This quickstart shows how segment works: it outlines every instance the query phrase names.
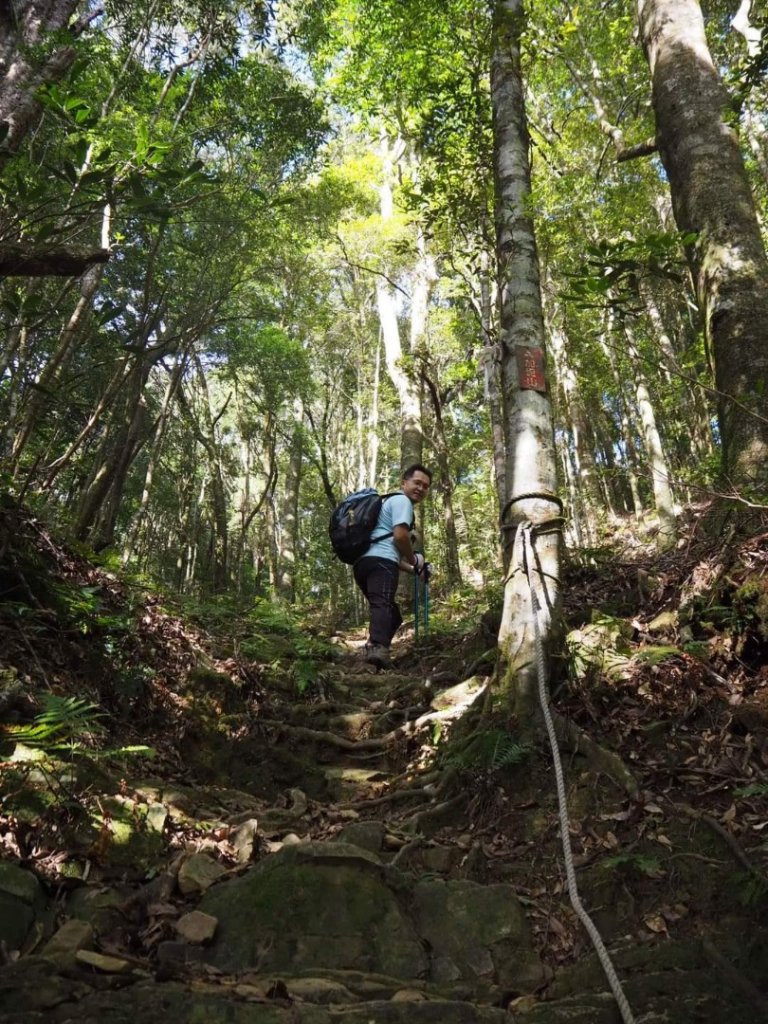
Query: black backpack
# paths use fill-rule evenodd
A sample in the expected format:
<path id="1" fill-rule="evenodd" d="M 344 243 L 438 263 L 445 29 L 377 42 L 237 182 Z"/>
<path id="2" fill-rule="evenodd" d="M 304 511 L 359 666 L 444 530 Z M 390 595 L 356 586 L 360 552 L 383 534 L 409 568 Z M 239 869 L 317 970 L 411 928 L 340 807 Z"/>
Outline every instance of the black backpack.
<path id="1" fill-rule="evenodd" d="M 329 525 L 329 536 L 334 552 L 341 561 L 351 565 L 363 556 L 372 542 L 372 534 L 376 526 L 383 502 L 387 498 L 397 493 L 381 495 L 373 488 L 365 488 L 346 497 L 337 505 L 332 514 Z M 393 536 L 391 531 L 374 538 L 378 540 Z"/>

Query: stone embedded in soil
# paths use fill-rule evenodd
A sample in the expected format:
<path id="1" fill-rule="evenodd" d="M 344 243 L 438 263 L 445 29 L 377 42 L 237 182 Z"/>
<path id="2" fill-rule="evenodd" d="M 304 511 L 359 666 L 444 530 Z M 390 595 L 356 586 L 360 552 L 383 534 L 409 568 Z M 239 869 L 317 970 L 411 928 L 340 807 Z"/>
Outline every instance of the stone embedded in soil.
<path id="1" fill-rule="evenodd" d="M 130 896 L 130 890 L 121 891 L 100 886 L 87 885 L 78 888 L 69 893 L 66 904 L 66 911 L 69 917 L 89 922 L 97 934 L 106 934 L 126 923 L 121 907 Z"/>
<path id="2" fill-rule="evenodd" d="M 29 906 L 38 908 L 45 904 L 45 895 L 37 878 L 34 874 L 8 862 L 0 862 L 0 892 L 13 897 Z"/>
<path id="3" fill-rule="evenodd" d="M 417 851 L 425 870 L 440 873 L 447 873 L 450 869 L 455 858 L 455 851 L 452 847 L 434 846 Z"/>
<path id="4" fill-rule="evenodd" d="M 417 884 L 414 890 L 414 910 L 418 932 L 430 950 L 431 976 L 435 981 L 444 982 L 462 979 L 488 983 L 495 982 L 506 988 L 529 992 L 546 981 L 548 972 L 533 951 L 528 923 L 523 909 L 512 888 L 504 884 L 482 885 L 466 880 L 426 880 Z"/>
<path id="5" fill-rule="evenodd" d="M 206 959 L 220 969 L 235 971 L 257 966 L 260 971 L 285 971 L 316 968 L 347 969 L 381 973 L 403 978 L 423 977 L 427 969 L 427 960 L 421 943 L 400 900 L 384 878 L 388 870 L 371 852 L 343 843 L 309 843 L 285 848 L 264 860 L 245 875 L 221 885 L 204 897 L 199 907 L 220 919 L 219 931 Z"/>
<path id="6" fill-rule="evenodd" d="M 233 833 L 230 841 L 235 851 L 236 859 L 239 864 L 247 864 L 252 858 L 255 846 L 258 840 L 258 819 L 254 818 L 250 818 L 241 824 Z"/>
<path id="7" fill-rule="evenodd" d="M 90 950 L 81 949 L 76 952 L 75 957 L 78 962 L 102 972 L 110 974 L 121 974 L 129 972 L 133 968 L 129 962 L 117 957 L 104 955 Z"/>
<path id="8" fill-rule="evenodd" d="M 203 962 L 203 949 L 199 946 L 194 946 L 182 941 L 170 940 L 164 940 L 157 945 L 157 958 L 159 963 L 165 965 L 169 964 L 181 965 Z"/>
<path id="9" fill-rule="evenodd" d="M 180 937 L 187 942 L 198 944 L 203 944 L 212 940 L 215 934 L 218 924 L 217 918 L 196 910 L 182 916 L 175 924 L 175 928 Z"/>
<path id="10" fill-rule="evenodd" d="M 4 942 L 8 950 L 17 950 L 21 948 L 35 921 L 36 916 L 44 908 L 46 901 L 45 892 L 34 874 L 8 862 L 0 862 L 0 941 Z"/>
<path id="11" fill-rule="evenodd" d="M 397 1003 L 409 1003 L 426 1001 L 428 997 L 424 992 L 413 989 L 400 989 L 391 996 L 391 1001 Z"/>
<path id="12" fill-rule="evenodd" d="M 152 831 L 160 834 L 163 832 L 168 815 L 168 809 L 161 803 L 152 803 L 148 805 L 147 814 L 147 827 Z"/>
<path id="13" fill-rule="evenodd" d="M 226 873 L 226 869 L 214 859 L 203 853 L 196 853 L 184 860 L 179 870 L 178 879 L 178 887 L 183 895 L 190 895 L 204 892 Z"/>
<path id="14" fill-rule="evenodd" d="M 510 885 L 483 886 L 469 881 L 424 881 L 414 885 L 397 870 L 383 864 L 373 853 L 345 842 L 311 843 L 285 848 L 261 862 L 247 874 L 220 886 L 203 898 L 201 909 L 218 917 L 220 926 L 206 960 L 223 970 L 304 971 L 313 969 L 375 972 L 404 980 L 426 978 L 440 984 L 461 982 L 477 993 L 500 985 L 523 992 L 535 990 L 546 981 L 549 973 L 532 950 L 527 920 Z"/>
<path id="15" fill-rule="evenodd" d="M 44 956 L 60 956 L 74 953 L 79 950 L 91 948 L 94 937 L 94 931 L 90 922 L 73 918 L 64 923 L 44 947 L 40 954 Z"/>
<path id="16" fill-rule="evenodd" d="M 377 853 L 382 849 L 385 830 L 383 823 L 376 821 L 358 821 L 344 827 L 334 841 L 349 843 L 358 847 Z"/>
<path id="17" fill-rule="evenodd" d="M 290 996 L 307 1002 L 319 1004 L 347 1004 L 356 1002 L 358 997 L 340 982 L 324 978 L 307 977 L 291 979 L 287 984 Z"/>

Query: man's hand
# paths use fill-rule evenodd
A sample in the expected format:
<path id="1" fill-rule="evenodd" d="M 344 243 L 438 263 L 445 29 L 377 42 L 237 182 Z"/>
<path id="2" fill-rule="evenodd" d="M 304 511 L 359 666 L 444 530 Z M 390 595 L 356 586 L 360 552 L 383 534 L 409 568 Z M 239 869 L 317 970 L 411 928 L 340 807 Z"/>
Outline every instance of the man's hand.
<path id="1" fill-rule="evenodd" d="M 427 564 L 422 554 L 418 553 L 414 553 L 413 571 L 417 575 L 423 575 Z"/>

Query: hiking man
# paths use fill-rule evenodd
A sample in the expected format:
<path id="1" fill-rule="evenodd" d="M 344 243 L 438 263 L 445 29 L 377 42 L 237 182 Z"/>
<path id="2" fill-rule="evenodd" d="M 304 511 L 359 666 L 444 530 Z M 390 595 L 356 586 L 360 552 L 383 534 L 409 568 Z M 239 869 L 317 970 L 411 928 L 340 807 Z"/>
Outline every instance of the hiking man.
<path id="1" fill-rule="evenodd" d="M 424 576 L 426 563 L 422 554 L 414 552 L 410 533 L 413 523 L 413 506 L 425 498 L 431 484 L 432 472 L 420 464 L 413 464 L 403 472 L 400 492 L 387 497 L 384 501 L 367 550 L 354 564 L 354 578 L 370 605 L 370 624 L 368 641 L 365 648 L 365 660 L 380 669 L 388 666 L 392 638 L 403 621 L 400 610 L 395 600 L 400 570 Z"/>

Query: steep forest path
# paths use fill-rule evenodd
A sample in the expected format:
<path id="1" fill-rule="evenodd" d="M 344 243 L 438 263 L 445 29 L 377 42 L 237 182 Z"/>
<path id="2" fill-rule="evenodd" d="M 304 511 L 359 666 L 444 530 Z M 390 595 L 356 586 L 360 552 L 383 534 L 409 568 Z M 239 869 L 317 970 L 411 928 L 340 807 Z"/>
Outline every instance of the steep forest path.
<path id="1" fill-rule="evenodd" d="M 100 797 L 106 849 L 91 852 L 92 874 L 63 887 L 46 913 L 29 874 L 18 869 L 15 911 L 23 904 L 57 924 L 57 934 L 0 972 L 0 1022 L 19 1022 L 233 1022 L 237 1024 L 469 1024 L 502 1021 L 519 1014 L 530 1024 L 616 1024 L 620 1018 L 601 971 L 568 911 L 559 861 L 555 802 L 547 754 L 542 749 L 515 768 L 517 750 L 494 737 L 491 757 L 434 761 L 435 743 L 481 694 L 482 677 L 451 683 L 449 671 L 425 673 L 423 652 L 404 647 L 391 672 L 369 673 L 351 646 L 298 695 L 293 685 L 280 696 L 233 703 L 219 676 L 198 678 L 199 728 L 189 728 L 179 742 L 187 768 L 176 763 L 174 777 L 124 778 L 114 794 Z M 581 765 L 572 791 L 574 832 L 600 829 L 599 841 L 579 860 L 589 900 L 609 941 L 638 1022 L 722 1022 L 762 1020 L 765 1007 L 742 941 L 746 918 L 718 903 L 718 886 L 729 849 L 716 834 L 693 837 L 690 820 L 653 828 L 651 839 L 680 866 L 674 885 L 665 883 L 662 901 L 653 887 L 667 872 L 637 841 L 620 846 L 627 860 L 606 869 L 603 861 L 634 812 L 656 823 L 658 807 L 632 811 L 618 788 L 603 785 Z M 673 941 L 670 922 L 686 917 L 696 889 L 725 915 L 714 940 L 689 931 Z M 211 717 L 227 724 L 216 745 Z"/>

